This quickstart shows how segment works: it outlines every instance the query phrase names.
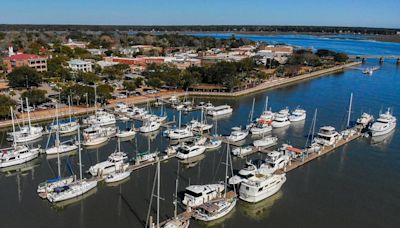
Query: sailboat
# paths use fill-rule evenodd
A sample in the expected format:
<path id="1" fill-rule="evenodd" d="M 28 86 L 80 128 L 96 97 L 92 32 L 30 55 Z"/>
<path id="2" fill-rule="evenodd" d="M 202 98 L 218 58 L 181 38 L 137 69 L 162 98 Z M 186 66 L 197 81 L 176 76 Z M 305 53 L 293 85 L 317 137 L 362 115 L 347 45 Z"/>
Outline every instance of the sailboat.
<path id="1" fill-rule="evenodd" d="M 62 147 L 60 147 L 59 133 L 60 129 L 61 128 L 56 128 L 56 135 L 55 146 L 54 148 L 50 148 L 50 153 L 47 148 L 46 153 L 49 154 L 53 154 L 53 150 L 55 155 L 56 153 L 57 155 L 58 176 L 56 178 L 48 180 L 39 184 L 37 189 L 37 193 L 43 198 L 46 198 L 48 193 L 52 192 L 57 188 L 59 188 L 67 185 L 72 183 L 75 179 L 75 176 L 71 176 L 62 178 L 61 175 L 61 166 L 60 155 Z M 57 122 L 56 122 L 58 125 L 58 104 L 56 107 L 56 116 Z"/>
<path id="2" fill-rule="evenodd" d="M 190 123 L 192 130 L 192 131 L 200 133 L 202 133 L 209 130 L 213 127 L 213 124 L 207 124 L 205 115 L 204 110 L 204 108 L 201 108 L 201 118 L 200 122 L 197 120 L 192 120 Z"/>
<path id="3" fill-rule="evenodd" d="M 178 128 L 174 129 L 171 129 L 165 132 L 164 133 L 172 140 L 184 139 L 185 138 L 192 137 L 193 135 L 193 133 L 191 128 L 189 125 L 183 128 L 181 126 L 181 111 L 179 111 L 179 121 Z"/>
<path id="4" fill-rule="evenodd" d="M 134 159 L 135 165 L 138 165 L 146 162 L 150 162 L 155 160 L 156 159 L 157 159 L 159 152 L 157 151 L 153 152 L 149 152 L 151 151 L 150 142 L 150 136 L 148 136 L 148 150 L 145 152 L 139 153 L 138 151 Z"/>
<path id="5" fill-rule="evenodd" d="M 80 179 L 76 180 L 69 184 L 58 188 L 55 188 L 54 191 L 47 194 L 47 198 L 50 202 L 54 203 L 71 199 L 80 196 L 93 189 L 97 186 L 97 180 L 91 180 L 83 179 L 82 176 L 82 163 L 81 152 L 80 131 L 78 127 L 78 145 L 79 161 Z"/>
<path id="6" fill-rule="evenodd" d="M 215 131 L 213 135 L 209 140 L 204 146 L 206 147 L 206 149 L 210 150 L 218 148 L 222 145 L 222 140 L 218 138 L 217 129 L 218 125 L 217 118 L 216 120 L 215 127 Z"/>
<path id="7" fill-rule="evenodd" d="M 94 87 L 95 97 L 94 102 L 95 110 L 95 114 L 90 116 L 83 120 L 84 125 L 85 124 L 103 126 L 112 125 L 116 123 L 116 119 L 114 114 L 109 113 L 103 110 L 97 110 L 97 93 L 96 86 Z"/>
<path id="8" fill-rule="evenodd" d="M 110 173 L 106 176 L 105 181 L 107 183 L 112 183 L 121 181 L 129 177 L 132 171 L 130 170 L 128 170 L 129 164 L 130 163 L 126 163 L 115 169 L 115 171 Z M 121 149 L 120 140 L 118 137 L 118 152 L 122 154 Z"/>
<path id="9" fill-rule="evenodd" d="M 47 155 L 49 155 L 61 153 L 65 153 L 73 151 L 78 149 L 78 146 L 74 143 L 66 143 L 60 144 L 60 141 L 59 136 L 61 132 L 61 126 L 60 128 L 56 128 L 56 138 L 54 147 L 47 148 L 45 151 Z M 58 114 L 59 116 L 58 109 L 58 105 L 56 105 L 56 126 L 60 126 L 59 123 Z M 79 125 L 76 126 L 79 127 Z"/>
<path id="10" fill-rule="evenodd" d="M 18 142 L 16 138 L 18 134 L 15 134 L 15 130 L 14 115 L 12 107 L 10 107 L 10 110 L 12 119 L 13 135 L 12 133 L 13 139 L 13 143 L 12 147 L 8 148 L 5 148 L 1 149 L 0 160 L 0 168 L 8 167 L 25 163 L 34 159 L 38 157 L 41 151 L 40 147 L 34 148 L 30 148 L 26 145 L 18 145 L 17 142 Z"/>
<path id="11" fill-rule="evenodd" d="M 57 130 L 55 129 L 59 128 L 59 133 L 62 134 L 68 134 L 77 131 L 77 129 L 79 125 L 76 118 L 72 118 L 71 105 L 71 99 L 69 95 L 68 97 L 68 105 L 69 119 L 65 120 L 59 120 L 54 124 L 50 125 L 51 130 Z"/>
<path id="12" fill-rule="evenodd" d="M 26 126 L 20 127 L 20 131 L 13 131 L 12 133 L 8 133 L 9 138 L 8 136 L 7 140 L 9 141 L 13 141 L 17 143 L 23 143 L 35 140 L 43 136 L 43 128 L 40 126 L 32 126 L 31 121 L 30 114 L 30 110 L 28 100 L 28 98 L 26 98 L 27 113 L 28 119 L 28 126 Z"/>
<path id="13" fill-rule="evenodd" d="M 235 191 L 227 191 L 227 187 L 228 183 L 227 182 L 229 177 L 228 174 L 228 167 L 231 163 L 229 147 L 228 143 L 226 153 L 226 161 L 225 163 L 226 167 L 225 171 L 224 184 L 225 188 L 223 196 L 214 200 L 205 203 L 194 209 L 193 217 L 198 220 L 205 221 L 211 221 L 219 219 L 225 216 L 233 210 L 236 205 L 237 201 L 237 196 Z"/>

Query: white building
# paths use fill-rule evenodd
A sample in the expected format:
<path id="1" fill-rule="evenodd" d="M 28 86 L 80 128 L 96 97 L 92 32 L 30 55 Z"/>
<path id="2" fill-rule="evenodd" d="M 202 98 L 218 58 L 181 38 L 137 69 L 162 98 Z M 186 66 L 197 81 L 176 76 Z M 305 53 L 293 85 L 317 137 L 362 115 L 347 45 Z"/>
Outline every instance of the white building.
<path id="1" fill-rule="evenodd" d="M 75 59 L 68 62 L 69 66 L 70 69 L 74 71 L 91 72 L 92 72 L 92 63 L 90 62 L 77 59 Z"/>

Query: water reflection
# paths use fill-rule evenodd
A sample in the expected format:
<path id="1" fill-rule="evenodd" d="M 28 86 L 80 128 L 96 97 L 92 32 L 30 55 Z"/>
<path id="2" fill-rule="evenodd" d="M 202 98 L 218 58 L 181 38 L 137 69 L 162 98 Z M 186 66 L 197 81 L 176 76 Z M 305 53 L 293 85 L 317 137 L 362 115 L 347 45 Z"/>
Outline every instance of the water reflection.
<path id="1" fill-rule="evenodd" d="M 200 155 L 183 160 L 180 161 L 180 163 L 184 165 L 183 167 L 187 169 L 195 167 L 196 165 L 200 163 L 200 161 L 204 159 L 206 157 L 205 154 L 202 154 Z"/>
<path id="2" fill-rule="evenodd" d="M 74 198 L 67 200 L 51 204 L 51 208 L 52 208 L 57 211 L 61 211 L 65 209 L 70 206 L 75 205 L 79 203 L 85 199 L 93 195 L 97 192 L 97 187 L 95 187 L 95 188 L 89 191 L 84 194 Z"/>
<path id="3" fill-rule="evenodd" d="M 272 196 L 260 202 L 256 203 L 253 204 L 240 201 L 238 205 L 238 210 L 239 208 L 240 213 L 253 220 L 260 221 L 264 220 L 268 217 L 272 210 L 273 206 L 277 201 L 283 197 L 283 193 L 284 192 L 280 191 L 279 192 Z"/>
<path id="4" fill-rule="evenodd" d="M 375 147 L 377 147 L 383 150 L 383 149 L 387 148 L 387 147 L 391 142 L 395 134 L 395 131 L 393 131 L 385 135 L 379 136 L 375 136 L 370 138 L 370 144 Z"/>

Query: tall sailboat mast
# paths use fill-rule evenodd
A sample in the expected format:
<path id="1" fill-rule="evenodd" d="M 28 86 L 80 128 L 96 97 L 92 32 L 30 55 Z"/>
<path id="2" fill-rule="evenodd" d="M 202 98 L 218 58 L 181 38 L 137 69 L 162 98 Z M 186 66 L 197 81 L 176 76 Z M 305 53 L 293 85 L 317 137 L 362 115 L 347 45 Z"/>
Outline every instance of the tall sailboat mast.
<path id="1" fill-rule="evenodd" d="M 26 99 L 27 113 L 28 119 L 29 129 L 31 129 L 31 123 L 30 114 L 30 110 L 27 96 Z"/>
<path id="2" fill-rule="evenodd" d="M 17 143 L 16 145 L 16 140 L 15 127 L 14 116 L 13 109 L 10 105 L 10 110 L 12 121 L 13 137 L 13 146 L 16 147 Z"/>
<path id="3" fill-rule="evenodd" d="M 347 126 L 345 127 L 349 128 L 350 126 L 350 121 L 351 117 L 352 107 L 353 93 L 351 93 L 350 98 L 348 113 L 347 124 Z"/>
<path id="4" fill-rule="evenodd" d="M 58 109 L 59 105 L 57 102 L 56 107 L 56 122 L 57 126 L 56 131 L 56 137 L 55 144 L 57 151 L 57 161 L 58 173 L 58 177 L 61 177 L 61 169 L 59 147 L 60 143 L 59 134 L 59 127 L 60 129 L 59 122 L 59 116 Z"/>

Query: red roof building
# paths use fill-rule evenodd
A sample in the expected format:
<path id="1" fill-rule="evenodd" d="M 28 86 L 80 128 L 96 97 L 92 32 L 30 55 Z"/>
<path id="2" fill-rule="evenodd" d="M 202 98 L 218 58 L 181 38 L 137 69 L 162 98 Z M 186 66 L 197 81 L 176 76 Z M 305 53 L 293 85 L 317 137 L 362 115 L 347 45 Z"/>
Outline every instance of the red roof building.
<path id="1" fill-rule="evenodd" d="M 40 56 L 32 54 L 17 54 L 7 57 L 6 56 L 3 60 L 4 65 L 5 63 L 7 70 L 6 68 L 7 73 L 11 73 L 14 68 L 23 66 L 27 66 L 32 68 L 39 72 L 46 72 L 47 70 L 47 57 Z"/>

